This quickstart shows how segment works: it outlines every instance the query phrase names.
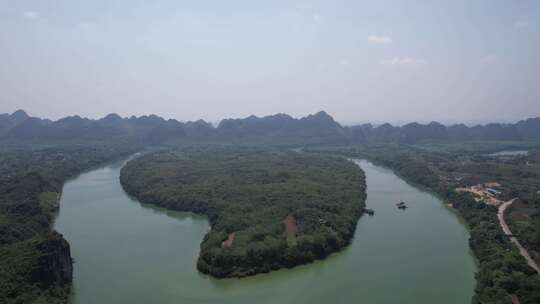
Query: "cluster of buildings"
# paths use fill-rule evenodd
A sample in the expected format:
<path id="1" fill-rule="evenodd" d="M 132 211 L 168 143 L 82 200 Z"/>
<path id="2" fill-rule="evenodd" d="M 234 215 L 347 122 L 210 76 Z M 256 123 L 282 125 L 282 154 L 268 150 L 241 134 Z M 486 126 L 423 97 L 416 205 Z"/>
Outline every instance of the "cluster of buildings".
<path id="1" fill-rule="evenodd" d="M 495 188 L 496 187 L 500 187 L 500 184 L 496 183 L 483 183 L 485 184 L 480 184 L 468 187 L 456 188 L 456 191 L 461 192 L 468 192 L 473 194 L 474 199 L 478 202 L 484 202 L 484 203 L 497 206 L 503 203 L 498 197 L 503 193 Z"/>

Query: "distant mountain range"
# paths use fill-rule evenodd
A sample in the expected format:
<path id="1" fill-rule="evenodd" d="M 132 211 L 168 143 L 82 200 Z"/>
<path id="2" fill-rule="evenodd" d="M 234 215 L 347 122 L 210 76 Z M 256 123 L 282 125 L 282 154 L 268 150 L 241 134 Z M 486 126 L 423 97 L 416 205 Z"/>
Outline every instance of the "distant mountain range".
<path id="1" fill-rule="evenodd" d="M 7 142 L 28 142 L 57 141 L 61 142 L 116 141 L 131 141 L 149 144 L 180 143 L 236 143 L 294 145 L 322 144 L 329 145 L 354 143 L 381 142 L 415 143 L 427 141 L 437 141 L 441 142 L 482 140 L 493 141 L 509 141 L 540 140 L 540 118 L 532 118 L 513 124 L 505 124 L 493 123 L 469 127 L 463 124 L 447 126 L 434 122 L 427 124 L 411 123 L 398 127 L 387 123 L 377 126 L 366 124 L 349 127 L 342 126 L 324 111 L 298 119 L 285 114 L 279 114 L 263 117 L 250 116 L 242 119 L 225 119 L 216 127 L 205 121 L 182 122 L 172 119 L 167 120 L 155 115 L 123 118 L 116 114 L 111 114 L 97 120 L 71 116 L 54 121 L 29 116 L 22 109 L 10 114 L 0 114 L 0 140 Z"/>

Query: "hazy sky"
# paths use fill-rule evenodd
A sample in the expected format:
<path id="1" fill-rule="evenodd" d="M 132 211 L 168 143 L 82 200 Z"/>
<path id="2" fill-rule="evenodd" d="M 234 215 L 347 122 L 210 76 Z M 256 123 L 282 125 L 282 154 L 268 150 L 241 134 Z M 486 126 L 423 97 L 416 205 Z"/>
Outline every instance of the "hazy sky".
<path id="1" fill-rule="evenodd" d="M 126 116 L 152 113 L 181 120 L 205 119 L 211 121 L 229 117 L 259 116 L 282 112 L 298 117 L 324 109 L 340 122 L 423 121 L 463 122 L 501 120 L 510 121 L 540 115 L 540 0 L 505 0 L 301 1 L 218 0 L 214 1 L 66 0 L 0 0 L 0 113 L 23 108 L 32 115 L 53 118 L 76 114 L 94 118 L 113 112 Z"/>

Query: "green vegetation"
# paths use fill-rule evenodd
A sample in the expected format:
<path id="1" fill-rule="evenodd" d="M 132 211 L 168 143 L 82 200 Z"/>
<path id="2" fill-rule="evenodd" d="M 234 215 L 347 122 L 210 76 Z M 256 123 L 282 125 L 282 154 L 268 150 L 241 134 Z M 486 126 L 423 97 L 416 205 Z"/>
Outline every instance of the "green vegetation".
<path id="1" fill-rule="evenodd" d="M 517 180 L 520 183 L 516 187 L 519 200 L 512 205 L 508 211 L 507 221 L 513 233 L 517 235 L 522 245 L 527 248 L 533 259 L 540 264 L 540 150 L 532 150 L 527 157 L 520 157 L 515 160 L 513 165 L 519 171 L 521 178 Z"/>
<path id="2" fill-rule="evenodd" d="M 135 151 L 135 147 L 104 145 L 90 146 L 64 146 L 43 148 L 17 147 L 3 147 L 0 156 L 0 303 L 66 303 L 70 289 L 72 276 L 72 264 L 69 245 L 61 235 L 51 229 L 54 213 L 58 208 L 59 194 L 65 181 L 82 172 L 110 160 L 130 154 Z"/>
<path id="3" fill-rule="evenodd" d="M 454 188 L 493 181 L 500 183 L 501 199 L 520 198 L 508 209 L 507 221 L 513 232 L 536 260 L 540 263 L 540 118 L 533 118 L 513 124 L 492 124 L 470 127 L 463 125 L 444 126 L 435 122 L 425 125 L 413 123 L 398 127 L 387 124 L 343 127 L 324 112 L 297 119 L 284 114 L 262 117 L 251 116 L 243 119 L 225 119 L 216 127 L 204 121 L 182 123 L 153 115 L 125 118 L 112 113 L 98 121 L 74 116 L 54 121 L 29 116 L 21 110 L 11 114 L 0 114 L 0 303 L 64 301 L 70 276 L 69 245 L 50 228 L 63 183 L 70 177 L 99 164 L 149 145 L 227 144 L 296 147 L 328 146 L 320 151 L 363 157 L 391 168 L 410 181 L 429 188 L 450 202 L 466 220 L 471 230 L 471 246 L 480 264 L 475 303 L 508 303 L 510 295 L 517 295 L 522 303 L 538 303 L 538 276 L 534 276 L 496 223 L 494 207 L 476 203 L 469 194 L 455 193 Z M 340 249 L 349 242 L 364 201 L 363 179 L 353 165 L 339 159 L 250 148 L 190 148 L 151 155 L 132 162 L 123 172 L 122 184 L 129 192 L 145 202 L 176 210 L 186 210 L 208 215 L 213 227 L 203 242 L 198 268 L 216 276 L 243 276 L 312 261 Z M 530 155 L 506 158 L 488 156 L 492 152 L 515 149 L 530 150 Z M 367 144 L 363 146 L 335 147 L 350 144 Z M 46 265 L 57 265 L 48 270 Z"/>
<path id="4" fill-rule="evenodd" d="M 59 209 L 59 202 L 60 194 L 57 192 L 42 192 L 39 196 L 39 201 L 41 209 L 42 209 L 47 213 L 51 213 Z"/>
<path id="5" fill-rule="evenodd" d="M 533 259 L 538 263 L 540 262 L 540 209 L 538 206 L 539 198 L 533 201 L 521 200 L 515 202 L 507 211 L 507 222 L 513 234 L 519 237 L 520 242 L 528 251 Z"/>
<path id="6" fill-rule="evenodd" d="M 476 275 L 477 285 L 473 303 L 512 303 L 511 295 L 516 295 L 521 303 L 540 303 L 540 276 L 528 266 L 516 247 L 511 244 L 498 223 L 496 207 L 476 202 L 470 194 L 456 192 L 454 188 L 489 182 L 499 182 L 502 193 L 500 199 L 520 198 L 521 206 L 526 202 L 528 216 L 518 216 L 526 224 L 510 221 L 513 231 L 527 248 L 537 253 L 539 248 L 539 218 L 540 202 L 536 190 L 540 188 L 540 163 L 536 151 L 525 157 L 502 158 L 490 156 L 486 153 L 498 150 L 494 144 L 491 151 L 486 151 L 486 146 L 473 144 L 463 144 L 457 145 L 448 145 L 412 146 L 392 144 L 320 149 L 312 151 L 367 158 L 373 162 L 390 168 L 411 182 L 431 189 L 454 207 L 466 221 L 470 230 L 470 246 L 480 264 Z M 480 152 L 475 147 L 481 148 Z"/>
<path id="7" fill-rule="evenodd" d="M 126 191 L 141 201 L 174 210 L 195 212 L 208 216 L 212 229 L 203 240 L 197 265 L 199 270 L 217 277 L 240 277 L 310 262 L 339 250 L 350 242 L 363 209 L 365 198 L 365 181 L 363 173 L 355 164 L 342 158 L 311 156 L 289 151 L 254 148 L 214 147 L 202 147 L 171 150 L 154 153 L 131 161 L 121 171 L 121 183 Z"/>

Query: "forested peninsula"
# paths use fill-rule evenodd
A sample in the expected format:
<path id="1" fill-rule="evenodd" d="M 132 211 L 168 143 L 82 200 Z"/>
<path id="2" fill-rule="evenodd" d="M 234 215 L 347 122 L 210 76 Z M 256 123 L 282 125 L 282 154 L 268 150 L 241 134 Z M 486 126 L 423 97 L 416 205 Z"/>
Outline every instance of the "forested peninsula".
<path id="1" fill-rule="evenodd" d="M 205 215 L 209 218 L 211 229 L 202 242 L 197 266 L 200 271 L 219 278 L 232 277 L 242 277 L 311 262 L 338 251 L 350 243 L 358 220 L 363 211 L 366 197 L 364 173 L 354 163 L 340 157 L 307 155 L 286 150 L 238 147 L 201 147 L 168 150 L 150 154 L 131 161 L 121 171 L 121 182 L 126 192 L 143 202 L 178 211 L 189 211 Z"/>

